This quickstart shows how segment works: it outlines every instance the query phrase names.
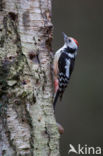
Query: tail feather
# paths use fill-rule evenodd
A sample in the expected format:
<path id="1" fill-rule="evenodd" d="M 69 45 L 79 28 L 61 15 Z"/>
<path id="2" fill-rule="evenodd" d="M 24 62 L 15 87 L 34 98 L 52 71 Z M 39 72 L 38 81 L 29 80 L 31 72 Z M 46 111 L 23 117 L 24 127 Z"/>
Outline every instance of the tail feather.
<path id="1" fill-rule="evenodd" d="M 58 89 L 54 98 L 54 100 L 53 105 L 55 111 L 56 104 L 59 96 L 60 91 L 59 93 L 59 89 Z"/>

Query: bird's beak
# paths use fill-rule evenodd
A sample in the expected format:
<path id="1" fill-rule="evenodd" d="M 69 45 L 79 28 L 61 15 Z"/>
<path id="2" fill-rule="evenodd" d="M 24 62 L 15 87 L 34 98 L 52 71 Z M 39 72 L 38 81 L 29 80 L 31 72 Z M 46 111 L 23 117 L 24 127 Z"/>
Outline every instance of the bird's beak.
<path id="1" fill-rule="evenodd" d="M 64 38 L 64 42 L 67 42 L 68 38 L 68 37 L 63 31 L 62 33 Z"/>
<path id="2" fill-rule="evenodd" d="M 62 33 L 64 38 L 67 38 L 68 37 L 63 31 Z"/>

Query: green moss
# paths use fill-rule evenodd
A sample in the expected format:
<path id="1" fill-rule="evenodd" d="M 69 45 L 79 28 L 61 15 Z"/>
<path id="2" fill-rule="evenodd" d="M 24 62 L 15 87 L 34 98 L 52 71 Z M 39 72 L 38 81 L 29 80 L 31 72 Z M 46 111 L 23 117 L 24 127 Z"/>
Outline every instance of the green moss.
<path id="1" fill-rule="evenodd" d="M 22 94 L 22 98 L 26 97 L 27 96 L 27 92 L 25 90 Z"/>

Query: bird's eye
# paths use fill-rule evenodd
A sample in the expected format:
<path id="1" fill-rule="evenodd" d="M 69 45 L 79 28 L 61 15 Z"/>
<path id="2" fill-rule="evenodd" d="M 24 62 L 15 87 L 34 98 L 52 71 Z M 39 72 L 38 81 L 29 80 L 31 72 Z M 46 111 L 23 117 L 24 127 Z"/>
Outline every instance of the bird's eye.
<path id="1" fill-rule="evenodd" d="M 70 44 L 71 40 L 71 39 L 68 40 Z"/>

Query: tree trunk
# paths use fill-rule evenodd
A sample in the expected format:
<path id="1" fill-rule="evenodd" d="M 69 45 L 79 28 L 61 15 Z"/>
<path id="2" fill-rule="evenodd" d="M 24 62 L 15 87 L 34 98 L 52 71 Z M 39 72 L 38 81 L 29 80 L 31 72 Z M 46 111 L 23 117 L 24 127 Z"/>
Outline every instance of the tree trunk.
<path id="1" fill-rule="evenodd" d="M 59 136 L 54 114 L 52 103 L 53 103 L 53 89 L 51 69 L 52 57 L 51 43 L 52 37 L 51 9 L 51 0 L 0 0 L 0 156 L 22 156 L 26 155 L 31 156 L 59 156 Z"/>

